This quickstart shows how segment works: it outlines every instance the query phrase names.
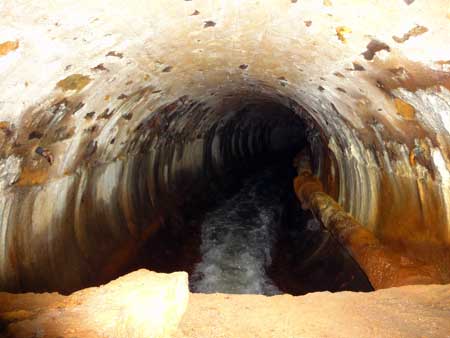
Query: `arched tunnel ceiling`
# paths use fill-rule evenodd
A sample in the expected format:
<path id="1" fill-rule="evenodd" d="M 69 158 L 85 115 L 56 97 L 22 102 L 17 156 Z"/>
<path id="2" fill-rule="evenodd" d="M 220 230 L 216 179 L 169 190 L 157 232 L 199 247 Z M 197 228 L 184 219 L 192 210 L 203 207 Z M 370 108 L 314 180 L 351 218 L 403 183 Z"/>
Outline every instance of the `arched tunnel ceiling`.
<path id="1" fill-rule="evenodd" d="M 249 103 L 275 102 L 296 111 L 309 126 L 310 144 L 326 159 L 318 169 L 329 190 L 347 210 L 384 240 L 440 263 L 441 270 L 449 276 L 450 208 L 450 44 L 446 43 L 450 28 L 450 1 L 388 1 L 292 1 L 182 1 L 16 1 L 8 0 L 1 3 L 0 81 L 0 222 L 0 288 L 28 288 L 40 279 L 43 287 L 56 287 L 48 275 L 60 274 L 68 289 L 86 283 L 85 273 L 105 264 L 106 256 L 113 252 L 116 262 L 127 256 L 119 248 L 130 248 L 137 239 L 148 235 L 161 215 L 145 215 L 142 202 L 153 188 L 147 180 L 158 156 L 169 152 L 176 160 L 175 170 L 197 172 L 202 165 L 204 143 L 211 128 Z M 157 173 L 167 178 L 168 167 L 163 164 Z M 175 148 L 175 144 L 190 144 L 184 148 Z M 162 194 L 149 194 L 165 200 Z M 49 268 L 38 271 L 42 263 Z"/>

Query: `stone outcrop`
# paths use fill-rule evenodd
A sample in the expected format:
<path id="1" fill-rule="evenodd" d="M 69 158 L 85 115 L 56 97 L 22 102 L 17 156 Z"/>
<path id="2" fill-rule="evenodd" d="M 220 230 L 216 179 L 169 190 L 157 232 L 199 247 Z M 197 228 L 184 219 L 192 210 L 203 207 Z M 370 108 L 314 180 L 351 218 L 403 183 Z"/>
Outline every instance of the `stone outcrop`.
<path id="1" fill-rule="evenodd" d="M 186 272 L 179 272 L 168 274 L 163 274 L 142 270 L 138 270 L 100 287 L 95 287 L 81 290 L 68 296 L 64 296 L 54 293 L 48 294 L 20 294 L 0 293 L 0 336 L 13 338 L 49 337 L 117 338 L 149 338 L 170 337 L 176 328 L 187 306 L 189 294 Z"/>

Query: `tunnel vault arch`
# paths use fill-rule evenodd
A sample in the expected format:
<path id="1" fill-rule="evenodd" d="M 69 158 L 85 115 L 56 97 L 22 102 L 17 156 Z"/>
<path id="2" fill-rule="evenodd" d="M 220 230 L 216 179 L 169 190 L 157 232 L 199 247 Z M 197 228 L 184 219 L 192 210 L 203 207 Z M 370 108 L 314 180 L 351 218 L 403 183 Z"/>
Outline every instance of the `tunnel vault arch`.
<path id="1" fill-rule="evenodd" d="M 220 178 L 229 163 L 272 149 L 270 137 L 261 142 L 264 127 L 284 126 L 285 130 L 297 130 L 288 113 L 251 115 L 252 125 L 240 120 L 231 129 L 244 131 L 227 150 L 220 149 L 220 132 L 246 106 L 260 107 L 275 106 L 295 112 L 303 121 L 311 152 L 317 154 L 315 168 L 327 190 L 349 213 L 375 233 L 380 240 L 437 265 L 448 282 L 450 278 L 450 155 L 450 78 L 449 69 L 450 47 L 446 43 L 450 21 L 447 1 L 437 1 L 432 7 L 421 1 L 394 1 L 381 5 L 376 1 L 180 1 L 109 1 L 101 5 L 84 0 L 47 2 L 3 1 L 2 7 L 0 53 L 1 89 L 0 106 L 0 288 L 5 290 L 52 289 L 72 290 L 87 284 L 92 275 L 113 275 L 115 263 L 128 259 L 138 243 L 152 234 L 171 205 L 180 206 L 192 187 L 210 174 Z M 174 194 L 170 189 L 172 184 L 187 188 Z M 149 213 L 148 202 L 156 207 Z"/>

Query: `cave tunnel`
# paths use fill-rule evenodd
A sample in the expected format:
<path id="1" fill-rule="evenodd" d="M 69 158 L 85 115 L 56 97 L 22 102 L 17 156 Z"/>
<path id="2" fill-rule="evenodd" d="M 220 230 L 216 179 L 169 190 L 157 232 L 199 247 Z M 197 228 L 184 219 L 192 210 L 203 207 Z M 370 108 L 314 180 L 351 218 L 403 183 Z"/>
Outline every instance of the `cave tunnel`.
<path id="1" fill-rule="evenodd" d="M 225 292 L 193 285 L 224 266 L 201 266 L 202 257 L 251 257 L 238 264 L 251 264 L 258 255 L 266 258 L 255 269 L 274 284 L 277 292 L 251 291 L 246 293 L 302 295 L 314 291 L 365 291 L 412 284 L 449 284 L 450 278 L 450 46 L 447 42 L 450 25 L 449 1 L 398 0 L 389 2 L 344 0 L 304 1 L 205 1 L 189 0 L 151 1 L 5 1 L 1 3 L 0 86 L 0 292 L 58 292 L 66 295 L 83 288 L 101 285 L 140 268 L 166 273 L 188 271 L 191 292 Z M 245 224 L 256 218 L 262 227 L 248 229 L 256 238 L 231 229 L 237 217 Z M 239 251 L 241 247 L 255 248 L 253 253 Z M 233 238 L 241 243 L 228 245 Z"/>

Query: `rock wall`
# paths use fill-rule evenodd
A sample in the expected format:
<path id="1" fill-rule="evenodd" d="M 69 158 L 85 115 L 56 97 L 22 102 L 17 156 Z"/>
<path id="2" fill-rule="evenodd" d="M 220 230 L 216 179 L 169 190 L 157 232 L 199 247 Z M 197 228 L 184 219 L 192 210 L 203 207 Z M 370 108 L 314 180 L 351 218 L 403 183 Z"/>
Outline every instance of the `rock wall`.
<path id="1" fill-rule="evenodd" d="M 423 1 L 328 0 L 192 1 L 55 1 L 5 0 L 0 5 L 0 74 L 0 288 L 6 290 L 75 290 L 100 276 L 113 276 L 115 267 L 132 256 L 135 249 L 173 211 L 185 207 L 185 196 L 209 186 L 209 181 L 226 184 L 226 175 L 246 160 L 298 138 L 300 128 L 283 110 L 294 110 L 303 120 L 315 158 L 315 169 L 326 189 L 349 213 L 375 233 L 380 240 L 418 257 L 443 261 L 448 270 L 450 234 L 450 46 L 447 42 L 450 28 L 449 2 L 437 0 L 431 5 Z M 260 111 L 271 105 L 278 113 L 242 114 L 249 105 Z M 279 130 L 286 130 L 284 142 L 279 140 Z"/>

